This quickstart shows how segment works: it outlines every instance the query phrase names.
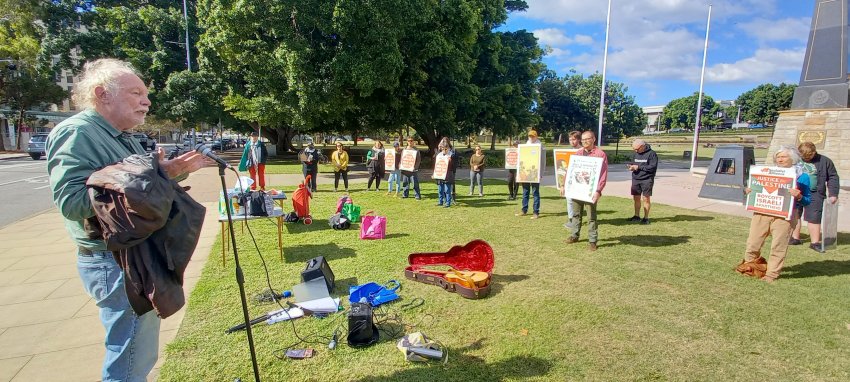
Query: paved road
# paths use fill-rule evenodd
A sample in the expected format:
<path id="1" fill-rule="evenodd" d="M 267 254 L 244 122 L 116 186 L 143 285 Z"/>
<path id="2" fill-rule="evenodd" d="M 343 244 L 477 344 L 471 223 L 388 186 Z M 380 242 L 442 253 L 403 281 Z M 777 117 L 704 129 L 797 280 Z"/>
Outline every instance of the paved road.
<path id="1" fill-rule="evenodd" d="M 54 208 L 48 184 L 45 159 L 35 160 L 25 157 L 26 158 L 4 160 L 0 161 L 0 191 L 3 201 L 0 205 L 0 228 L 19 220 L 39 213 L 51 208 Z"/>

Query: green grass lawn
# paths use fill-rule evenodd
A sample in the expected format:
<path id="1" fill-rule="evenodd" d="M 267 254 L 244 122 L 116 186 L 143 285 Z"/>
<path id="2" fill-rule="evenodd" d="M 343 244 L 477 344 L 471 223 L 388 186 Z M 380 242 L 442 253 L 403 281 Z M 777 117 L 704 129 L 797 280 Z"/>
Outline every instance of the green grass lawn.
<path id="1" fill-rule="evenodd" d="M 337 349 L 330 351 L 326 345 L 334 329 L 346 333 L 346 316 L 340 313 L 324 319 L 302 318 L 293 322 L 299 336 L 313 342 L 296 345 L 317 349 L 317 356 L 301 361 L 277 359 L 276 352 L 298 341 L 290 323 L 255 326 L 254 336 L 262 379 L 269 381 L 447 381 L 680 380 L 773 380 L 840 381 L 850 379 L 850 307 L 848 244 L 822 256 L 803 246 L 791 247 L 782 277 L 773 285 L 739 275 L 732 270 L 742 257 L 749 219 L 656 205 L 650 227 L 625 222 L 632 213 L 632 200 L 607 196 L 599 202 L 600 236 L 598 252 L 588 252 L 585 227 L 580 243 L 565 245 L 565 203 L 551 187 L 542 190 L 541 220 L 515 217 L 519 202 L 507 202 L 505 184 L 493 180 L 486 185 L 484 198 L 461 196 L 460 205 L 448 209 L 435 207 L 436 188 L 432 182 L 423 182 L 424 201 L 391 198 L 381 193 L 354 192 L 355 203 L 389 217 L 387 240 L 359 241 L 357 225 L 346 231 L 331 230 L 324 219 L 332 213 L 338 194 L 319 191 L 311 203 L 314 225 L 289 224 L 284 227 L 284 260 L 279 259 L 275 224 L 262 219 L 250 223 L 267 265 L 271 284 L 280 291 L 298 283 L 306 260 L 323 254 L 336 275 L 337 292 L 347 304 L 347 285 L 401 280 L 400 299 L 377 313 L 385 332 L 378 344 L 364 349 L 348 348 L 342 334 Z M 168 346 L 159 381 L 212 381 L 253 380 L 245 332 L 226 335 L 223 330 L 243 320 L 231 254 L 222 267 L 218 242 L 189 301 L 188 311 L 175 340 Z M 496 252 L 491 296 L 480 300 L 468 300 L 430 285 L 407 281 L 402 274 L 410 252 L 443 252 L 474 239 L 485 239 Z M 450 349 L 448 363 L 417 364 L 405 362 L 391 333 L 422 331 Z M 250 237 L 236 228 L 248 299 L 267 288 L 266 275 Z M 252 317 L 279 308 L 248 301 Z M 401 305 L 415 298 L 425 299 L 422 307 L 402 309 Z M 840 242 L 847 243 L 850 236 L 842 234 Z M 467 194 L 461 184 L 458 195 Z"/>

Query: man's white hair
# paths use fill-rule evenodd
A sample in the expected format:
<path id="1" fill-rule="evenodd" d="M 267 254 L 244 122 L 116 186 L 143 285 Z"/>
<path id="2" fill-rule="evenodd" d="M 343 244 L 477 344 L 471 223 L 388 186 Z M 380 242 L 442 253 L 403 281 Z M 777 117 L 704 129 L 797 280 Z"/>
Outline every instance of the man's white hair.
<path id="1" fill-rule="evenodd" d="M 123 75 L 128 74 L 132 74 L 141 77 L 137 70 L 130 64 L 121 60 L 109 58 L 105 58 L 89 62 L 85 64 L 79 81 L 75 83 L 72 96 L 72 100 L 79 108 L 83 109 L 94 108 L 96 103 L 96 97 L 95 90 L 98 86 L 102 86 L 108 94 L 114 95 L 118 93 L 119 88 L 117 79 Z"/>
<path id="2" fill-rule="evenodd" d="M 638 148 L 643 146 L 647 143 L 645 141 L 639 138 L 633 141 L 632 146 L 634 148 Z"/>

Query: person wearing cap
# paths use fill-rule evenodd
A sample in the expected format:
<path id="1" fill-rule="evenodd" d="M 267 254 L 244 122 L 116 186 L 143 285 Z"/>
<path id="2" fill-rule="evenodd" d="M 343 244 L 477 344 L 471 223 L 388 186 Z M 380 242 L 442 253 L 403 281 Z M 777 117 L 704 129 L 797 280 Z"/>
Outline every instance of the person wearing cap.
<path id="1" fill-rule="evenodd" d="M 522 203 L 522 211 L 515 216 L 527 216 L 530 193 L 533 195 L 533 214 L 531 219 L 535 219 L 539 218 L 540 197 L 539 188 L 541 187 L 539 182 L 535 183 L 522 183 L 523 192 Z M 545 165 L 545 150 L 542 143 L 538 138 L 538 133 L 534 130 L 530 130 L 528 133 L 528 139 L 526 144 L 536 144 L 540 145 L 540 161 L 537 167 L 540 168 L 541 175 Z"/>
<path id="2" fill-rule="evenodd" d="M 393 149 L 395 153 L 395 166 L 393 171 L 388 172 L 388 188 L 387 195 L 391 194 L 395 188 L 395 195 L 393 196 L 398 196 L 399 191 L 401 191 L 401 172 L 399 168 L 401 157 L 401 148 L 399 142 L 395 141 L 393 144 Z"/>
<path id="3" fill-rule="evenodd" d="M 244 171 L 248 170 L 253 181 L 251 185 L 251 190 L 255 190 L 259 187 L 261 190 L 265 190 L 265 166 L 268 155 L 265 144 L 259 140 L 259 134 L 255 131 L 250 134 L 250 139 L 245 145 L 241 159 L 238 167 L 239 171 Z"/>
<path id="4" fill-rule="evenodd" d="M 302 163 L 302 172 L 306 181 L 307 176 L 310 175 L 310 182 L 309 187 L 311 192 L 316 192 L 317 188 L 317 179 L 319 155 L 318 151 L 315 149 L 312 141 L 308 141 L 308 146 L 298 155 Z"/>
<path id="5" fill-rule="evenodd" d="M 582 213 L 585 206 L 589 206 L 588 219 L 588 238 L 590 251 L 596 251 L 598 238 L 597 211 L 597 203 L 607 182 L 607 177 L 608 167 L 607 156 L 603 150 L 595 145 L 596 135 L 591 131 L 585 131 L 581 137 L 582 149 L 572 155 L 582 156 L 597 157 L 603 159 L 596 190 L 592 197 L 592 202 L 587 202 L 576 199 L 571 199 L 572 207 L 572 212 L 569 227 L 571 231 L 571 235 L 566 240 L 566 244 L 570 244 L 578 242 L 582 223 Z"/>
<path id="6" fill-rule="evenodd" d="M 633 196 L 634 206 L 634 215 L 627 221 L 639 222 L 643 225 L 649 225 L 649 215 L 651 204 L 650 198 L 651 198 L 658 161 L 657 155 L 645 141 L 641 139 L 635 139 L 632 145 L 635 155 L 633 163 L 628 164 L 627 167 L 632 173 L 631 195 Z M 641 204 L 643 208 L 643 218 L 640 217 Z"/>
<path id="7" fill-rule="evenodd" d="M 334 167 L 334 191 L 337 192 L 340 178 L 342 176 L 344 184 L 345 190 L 348 193 L 348 171 L 347 167 L 349 163 L 349 154 L 345 151 L 341 142 L 336 142 L 336 149 L 331 156 L 331 160 Z"/>

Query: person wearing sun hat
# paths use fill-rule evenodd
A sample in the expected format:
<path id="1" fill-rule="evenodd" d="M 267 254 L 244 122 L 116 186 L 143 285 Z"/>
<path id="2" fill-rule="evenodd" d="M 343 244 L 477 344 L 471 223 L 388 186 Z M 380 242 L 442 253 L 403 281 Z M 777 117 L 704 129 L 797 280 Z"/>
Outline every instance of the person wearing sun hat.
<path id="1" fill-rule="evenodd" d="M 522 201 L 522 210 L 515 216 L 527 216 L 529 199 L 530 194 L 533 195 L 533 214 L 531 219 L 535 219 L 539 218 L 540 197 L 539 189 L 541 184 L 539 183 L 522 183 L 523 194 Z M 528 139 L 526 144 L 539 144 L 541 151 L 540 162 L 538 165 L 542 174 L 545 164 L 545 150 L 542 143 L 538 138 L 538 133 L 534 130 L 530 130 L 528 133 Z"/>

